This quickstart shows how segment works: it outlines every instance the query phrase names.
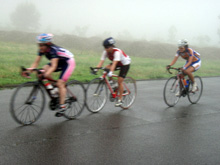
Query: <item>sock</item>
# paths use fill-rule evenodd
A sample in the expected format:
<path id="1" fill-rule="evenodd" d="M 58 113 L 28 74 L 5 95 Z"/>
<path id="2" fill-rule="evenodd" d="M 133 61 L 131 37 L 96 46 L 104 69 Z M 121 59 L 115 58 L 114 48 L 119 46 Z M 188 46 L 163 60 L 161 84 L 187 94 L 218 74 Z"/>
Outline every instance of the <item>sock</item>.
<path id="1" fill-rule="evenodd" d="M 60 104 L 60 108 L 65 108 L 66 106 L 66 104 Z"/>

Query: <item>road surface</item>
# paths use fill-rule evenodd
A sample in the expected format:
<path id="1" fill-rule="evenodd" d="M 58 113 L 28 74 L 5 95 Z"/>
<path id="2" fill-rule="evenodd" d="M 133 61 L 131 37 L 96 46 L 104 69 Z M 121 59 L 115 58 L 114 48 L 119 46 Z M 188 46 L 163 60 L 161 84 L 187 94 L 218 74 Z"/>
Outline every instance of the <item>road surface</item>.
<path id="1" fill-rule="evenodd" d="M 212 165 L 220 164 L 220 78 L 203 78 L 204 86 L 204 92 L 200 102 L 196 105 L 191 105 L 186 98 L 182 98 L 174 108 L 168 108 L 165 104 L 162 96 L 165 80 L 155 81 L 141 81 L 137 83 L 138 87 L 138 94 L 137 99 L 133 107 L 128 110 L 122 110 L 114 107 L 112 103 L 108 102 L 105 108 L 99 114 L 91 114 L 85 109 L 82 115 L 76 120 L 68 121 L 63 118 L 55 118 L 54 113 L 47 108 L 40 119 L 33 125 L 23 127 L 14 122 L 9 113 L 9 103 L 13 90 L 0 90 L 0 164 L 11 164 L 23 165 L 30 164 L 35 165 L 51 164 L 55 165 L 60 164 L 65 164 L 114 165 L 135 165 L 133 164 L 145 165 L 158 164 L 167 165 L 208 164 Z"/>

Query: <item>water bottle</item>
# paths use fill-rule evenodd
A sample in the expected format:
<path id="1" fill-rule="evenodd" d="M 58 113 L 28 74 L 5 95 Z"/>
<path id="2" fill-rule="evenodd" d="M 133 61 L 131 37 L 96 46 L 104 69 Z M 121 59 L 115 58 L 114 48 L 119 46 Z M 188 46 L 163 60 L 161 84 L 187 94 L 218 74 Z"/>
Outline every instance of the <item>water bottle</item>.
<path id="1" fill-rule="evenodd" d="M 49 92 L 52 96 L 53 97 L 55 98 L 58 97 L 58 88 L 53 86 L 52 84 L 48 82 L 48 83 L 45 84 L 46 89 L 50 91 Z"/>
<path id="2" fill-rule="evenodd" d="M 46 89 L 50 90 L 54 89 L 53 88 L 52 84 L 48 82 L 48 83 L 45 84 Z"/>
<path id="3" fill-rule="evenodd" d="M 55 87 L 51 90 L 50 91 L 50 92 L 54 98 L 56 98 L 60 95 L 58 95 L 59 91 L 57 87 Z"/>
<path id="4" fill-rule="evenodd" d="M 189 85 L 189 80 L 183 79 L 183 80 L 184 85 L 187 89 Z"/>
<path id="5" fill-rule="evenodd" d="M 189 79 L 186 80 L 187 85 L 184 87 L 188 88 L 189 86 Z"/>

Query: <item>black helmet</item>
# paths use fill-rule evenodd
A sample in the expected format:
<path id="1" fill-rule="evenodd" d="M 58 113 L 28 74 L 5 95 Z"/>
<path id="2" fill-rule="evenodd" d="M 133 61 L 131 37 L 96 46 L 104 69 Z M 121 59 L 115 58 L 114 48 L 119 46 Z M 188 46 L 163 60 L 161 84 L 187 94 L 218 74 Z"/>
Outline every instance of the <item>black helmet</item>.
<path id="1" fill-rule="evenodd" d="M 108 37 L 110 38 L 105 39 L 103 43 L 103 46 L 106 48 L 110 46 L 112 46 L 116 43 L 114 39 L 112 37 Z"/>

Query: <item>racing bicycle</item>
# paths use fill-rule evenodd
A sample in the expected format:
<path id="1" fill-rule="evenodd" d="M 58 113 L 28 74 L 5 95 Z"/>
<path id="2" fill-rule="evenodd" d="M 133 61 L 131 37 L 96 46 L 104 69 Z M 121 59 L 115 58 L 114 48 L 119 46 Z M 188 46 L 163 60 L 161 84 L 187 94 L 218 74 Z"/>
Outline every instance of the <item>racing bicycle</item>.
<path id="1" fill-rule="evenodd" d="M 56 86 L 56 80 L 51 79 L 47 78 L 47 79 L 43 78 L 42 73 L 43 75 L 44 70 L 40 69 L 27 69 L 22 66 L 22 73 L 29 70 L 30 71 L 35 72 L 37 77 L 37 81 L 24 83 L 18 86 L 14 92 L 11 99 L 10 106 L 10 112 L 14 120 L 18 123 L 22 125 L 29 125 L 37 121 L 40 117 L 45 109 L 46 99 L 46 92 L 50 98 L 49 107 L 53 112 L 59 108 L 59 92 L 57 87 Z M 82 112 L 85 106 L 86 95 L 85 94 L 85 89 L 82 83 L 76 80 L 72 80 L 66 84 L 67 92 L 66 98 L 65 102 L 67 106 L 67 109 L 63 115 L 66 119 L 74 119 L 79 116 Z M 57 93 L 52 94 L 51 90 L 47 89 L 46 82 L 48 82 L 53 85 L 54 89 L 57 89 Z M 26 72 L 26 78 L 30 74 Z"/>
<path id="2" fill-rule="evenodd" d="M 92 73 L 96 73 L 95 71 L 96 69 L 103 70 L 103 73 L 101 77 L 93 79 L 88 85 L 87 88 L 86 96 L 87 100 L 86 103 L 87 109 L 91 112 L 95 113 L 98 112 L 103 109 L 109 97 L 110 102 L 115 102 L 119 98 L 119 94 L 118 90 L 117 83 L 118 76 L 113 74 L 112 78 L 111 79 L 111 84 L 107 76 L 109 69 L 101 67 L 96 67 L 94 68 L 90 67 Z M 124 89 L 122 103 L 123 103 L 120 107 L 123 109 L 127 109 L 132 106 L 135 100 L 137 93 L 136 81 L 132 78 L 130 77 L 126 77 L 123 83 Z M 110 95 L 108 94 L 108 90 L 110 91 Z"/>
<path id="3" fill-rule="evenodd" d="M 165 85 L 163 93 L 164 100 L 167 105 L 171 107 L 175 106 L 178 102 L 181 97 L 183 97 L 187 96 L 190 103 L 191 102 L 192 104 L 196 104 L 200 99 L 202 95 L 203 89 L 203 83 L 201 77 L 197 76 L 194 76 L 194 78 L 198 86 L 196 91 L 194 92 L 192 92 L 192 82 L 189 78 L 185 79 L 184 73 L 182 72 L 181 68 L 176 68 L 170 67 L 172 68 L 167 69 L 170 74 L 172 74 L 171 69 L 177 71 L 177 75 L 172 77 L 168 79 Z M 176 94 L 179 92 L 179 95 Z"/>

